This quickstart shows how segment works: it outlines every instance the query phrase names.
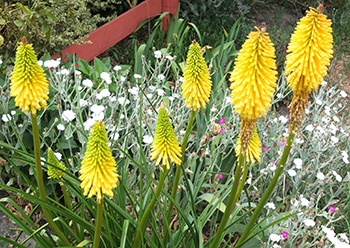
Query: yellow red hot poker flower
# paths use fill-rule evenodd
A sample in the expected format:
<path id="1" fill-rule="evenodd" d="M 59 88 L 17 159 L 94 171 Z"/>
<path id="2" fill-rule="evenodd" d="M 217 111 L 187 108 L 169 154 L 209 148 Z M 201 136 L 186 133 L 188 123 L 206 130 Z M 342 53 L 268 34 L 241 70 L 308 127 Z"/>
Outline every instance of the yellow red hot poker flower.
<path id="1" fill-rule="evenodd" d="M 240 116 L 242 125 L 241 128 L 240 136 L 243 154 L 246 154 L 251 136 L 257 120 L 260 116 L 264 116 L 271 103 L 271 99 L 275 90 L 277 77 L 276 76 L 275 50 L 266 30 L 264 28 L 260 30 L 256 27 L 257 31 L 251 32 L 242 47 L 235 61 L 235 66 L 230 78 L 231 83 L 231 97 L 235 110 Z"/>
<path id="2" fill-rule="evenodd" d="M 11 80 L 10 88 L 11 90 L 10 94 L 15 97 L 15 105 L 21 108 L 25 112 L 30 112 L 31 110 L 32 114 L 36 114 L 36 110 L 40 110 L 41 107 L 46 108 L 47 104 L 49 88 L 44 70 L 38 64 L 37 58 L 33 49 L 32 44 L 27 44 L 27 41 L 24 37 L 21 43 L 20 41 L 16 53 L 16 59 L 14 69 L 12 73 Z"/>
<path id="3" fill-rule="evenodd" d="M 211 91 L 212 83 L 209 70 L 206 64 L 199 45 L 196 41 L 192 41 L 194 42 L 190 45 L 183 76 L 184 77 L 184 81 L 182 85 L 182 94 L 185 101 L 187 107 L 195 111 L 201 108 L 205 109 L 206 105 L 209 101 Z"/>
<path id="4" fill-rule="evenodd" d="M 49 164 L 48 167 L 48 179 L 52 178 L 56 179 L 55 178 L 61 179 L 62 177 L 65 173 L 66 168 L 63 164 L 59 162 L 51 148 L 49 148 L 48 153 L 48 160 L 47 160 Z M 53 165 L 55 166 L 52 166 Z"/>
<path id="5" fill-rule="evenodd" d="M 307 105 L 310 92 L 316 90 L 326 74 L 327 74 L 327 68 L 330 64 L 333 52 L 333 41 L 331 24 L 331 20 L 327 19 L 326 15 L 322 14 L 323 5 L 321 5 L 316 9 L 310 7 L 310 9 L 297 25 L 294 33 L 292 34 L 290 43 L 287 52 L 289 52 L 286 58 L 286 67 L 287 83 L 294 93 L 293 100 L 290 107 L 291 111 L 291 125 L 299 125 L 303 119 L 305 109 Z"/>
<path id="6" fill-rule="evenodd" d="M 159 110 L 157 123 L 155 132 L 155 136 L 151 148 L 151 161 L 157 158 L 156 164 L 157 166 L 161 162 L 166 169 L 170 169 L 169 159 L 179 165 L 181 164 L 181 150 L 180 143 L 178 142 L 174 132 L 173 127 L 169 119 L 168 113 L 164 107 L 161 107 Z"/>
<path id="7" fill-rule="evenodd" d="M 81 188 L 84 189 L 84 195 L 88 195 L 89 198 L 97 194 L 97 199 L 100 203 L 102 200 L 102 194 L 105 194 L 111 197 L 113 197 L 112 189 L 117 187 L 118 177 L 116 163 L 112 155 L 111 150 L 107 143 L 108 141 L 107 133 L 104 125 L 102 121 L 97 121 L 93 126 L 92 131 L 90 132 L 87 146 L 87 150 L 85 154 L 82 162 L 82 166 L 80 170 L 81 176 L 78 178 L 82 181 L 81 184 Z"/>
<path id="8" fill-rule="evenodd" d="M 250 140 L 247 151 L 247 162 L 252 161 L 250 162 L 254 163 L 256 159 L 256 161 L 260 162 L 261 152 L 261 143 L 260 139 L 258 135 L 257 128 L 255 128 L 250 138 Z M 241 145 L 241 141 L 240 137 L 237 141 L 236 147 L 235 150 L 236 154 L 240 154 L 241 152 L 242 147 Z"/>

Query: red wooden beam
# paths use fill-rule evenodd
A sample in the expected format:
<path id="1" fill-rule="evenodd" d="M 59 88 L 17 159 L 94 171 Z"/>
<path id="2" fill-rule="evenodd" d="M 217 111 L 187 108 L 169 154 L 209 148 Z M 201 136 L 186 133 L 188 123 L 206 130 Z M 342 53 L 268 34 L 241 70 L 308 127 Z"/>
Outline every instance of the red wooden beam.
<path id="1" fill-rule="evenodd" d="M 84 60 L 89 61 L 105 51 L 129 35 L 146 19 L 164 12 L 170 12 L 176 15 L 178 4 L 178 0 L 147 0 L 119 16 L 90 33 L 84 41 L 89 41 L 92 43 L 80 45 L 74 44 L 67 47 L 62 50 L 63 58 L 66 53 L 72 55 L 76 53 L 78 57 Z M 52 58 L 60 57 L 59 53 L 52 55 Z"/>

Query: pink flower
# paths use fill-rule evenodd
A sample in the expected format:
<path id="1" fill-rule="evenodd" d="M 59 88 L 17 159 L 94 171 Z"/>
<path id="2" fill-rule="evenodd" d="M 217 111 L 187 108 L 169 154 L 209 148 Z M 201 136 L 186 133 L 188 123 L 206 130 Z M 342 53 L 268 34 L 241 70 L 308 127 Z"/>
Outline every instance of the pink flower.
<path id="1" fill-rule="evenodd" d="M 218 174 L 218 176 L 221 180 L 223 177 L 223 175 L 222 174 Z"/>
<path id="2" fill-rule="evenodd" d="M 262 151 L 268 151 L 268 148 L 266 147 L 261 148 L 264 150 Z"/>
<path id="3" fill-rule="evenodd" d="M 225 118 L 223 118 L 219 120 L 219 124 L 221 124 L 225 123 Z"/>
<path id="4" fill-rule="evenodd" d="M 211 141 L 212 141 L 212 138 L 208 139 Z"/>
<path id="5" fill-rule="evenodd" d="M 277 162 L 274 161 L 271 163 L 275 164 Z"/>
<path id="6" fill-rule="evenodd" d="M 335 207 L 331 206 L 329 206 L 328 209 L 332 211 L 330 212 L 334 212 L 335 211 Z"/>
<path id="7" fill-rule="evenodd" d="M 226 131 L 223 129 L 222 129 L 218 132 L 223 133 Z"/>
<path id="8" fill-rule="evenodd" d="M 289 234 L 287 233 L 289 232 L 283 231 L 281 234 L 283 238 L 287 238 Z"/>
<path id="9" fill-rule="evenodd" d="M 285 142 L 281 141 L 279 141 L 280 145 L 284 146 L 285 144 Z"/>

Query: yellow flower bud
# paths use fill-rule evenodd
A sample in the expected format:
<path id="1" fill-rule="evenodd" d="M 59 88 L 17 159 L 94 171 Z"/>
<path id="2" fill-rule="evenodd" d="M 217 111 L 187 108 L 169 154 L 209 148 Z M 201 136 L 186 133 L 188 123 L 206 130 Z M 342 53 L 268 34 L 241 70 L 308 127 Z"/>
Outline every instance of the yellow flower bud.
<path id="1" fill-rule="evenodd" d="M 48 179 L 55 178 L 61 179 L 61 178 L 65 173 L 66 168 L 63 164 L 59 162 L 51 148 L 49 148 L 48 151 L 48 157 L 47 162 L 49 163 L 48 168 Z M 52 166 L 53 164 L 55 166 Z M 50 165 L 51 163 L 52 165 Z M 57 167 L 59 168 L 56 168 Z"/>
<path id="2" fill-rule="evenodd" d="M 261 142 L 258 135 L 256 126 L 251 136 L 247 151 L 246 158 L 247 158 L 247 162 L 249 162 L 249 159 L 253 164 L 256 159 L 259 163 L 260 162 L 261 150 Z M 240 154 L 242 149 L 241 141 L 241 139 L 240 137 L 237 141 L 236 147 L 235 150 L 237 158 Z"/>

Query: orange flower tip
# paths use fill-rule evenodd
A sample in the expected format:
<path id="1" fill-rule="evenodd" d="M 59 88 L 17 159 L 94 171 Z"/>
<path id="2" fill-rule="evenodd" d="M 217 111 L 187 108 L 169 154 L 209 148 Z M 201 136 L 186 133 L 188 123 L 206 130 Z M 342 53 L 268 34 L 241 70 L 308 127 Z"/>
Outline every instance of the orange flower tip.
<path id="1" fill-rule="evenodd" d="M 23 35 L 22 40 L 23 45 L 24 45 L 28 44 L 27 40 L 25 36 L 24 37 Z"/>
<path id="2" fill-rule="evenodd" d="M 266 31 L 266 27 L 262 27 L 261 30 L 261 32 L 265 33 Z"/>
<path id="3" fill-rule="evenodd" d="M 194 46 L 196 44 L 196 40 L 193 40 L 192 43 Z"/>
<path id="4" fill-rule="evenodd" d="M 317 8 L 317 12 L 320 13 L 322 13 L 323 8 L 323 4 L 320 4 Z"/>

